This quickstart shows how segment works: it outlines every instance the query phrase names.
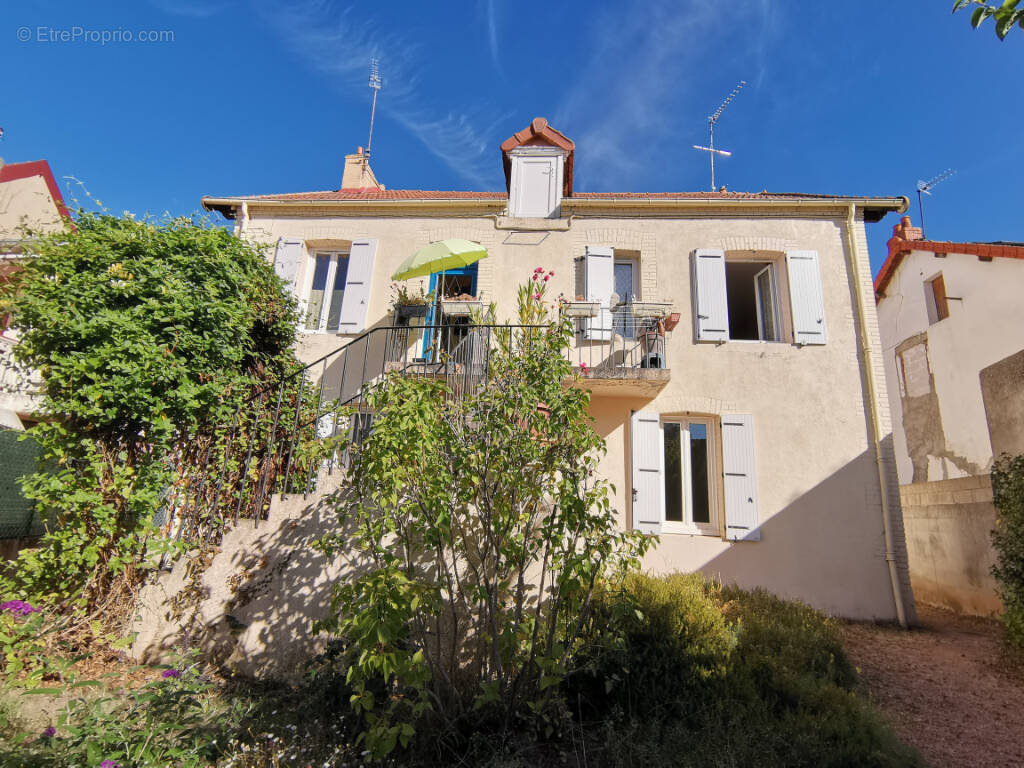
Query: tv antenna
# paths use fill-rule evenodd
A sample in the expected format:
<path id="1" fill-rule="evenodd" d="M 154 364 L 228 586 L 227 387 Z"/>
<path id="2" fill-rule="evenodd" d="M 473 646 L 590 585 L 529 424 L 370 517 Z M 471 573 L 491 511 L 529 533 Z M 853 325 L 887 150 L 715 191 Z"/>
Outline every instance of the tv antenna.
<path id="1" fill-rule="evenodd" d="M 731 156 L 731 152 L 723 150 L 716 149 L 714 143 L 714 129 L 716 124 L 725 110 L 742 88 L 746 85 L 746 81 L 741 81 L 733 90 L 712 115 L 708 117 L 709 129 L 709 146 L 692 145 L 694 148 L 708 153 L 710 158 L 711 172 L 711 192 L 716 191 L 715 180 L 715 169 L 714 164 L 716 155 L 727 157 Z"/>
<path id="2" fill-rule="evenodd" d="M 919 211 L 921 223 L 921 235 L 923 240 L 925 234 L 925 230 L 922 193 L 930 195 L 933 188 L 956 173 L 956 170 L 948 169 L 928 181 L 923 181 L 919 180 L 916 185 L 919 204 Z"/>
<path id="3" fill-rule="evenodd" d="M 379 60 L 376 58 L 371 58 L 371 71 L 369 79 L 369 86 L 373 91 L 373 97 L 368 141 L 365 155 L 368 161 L 371 153 L 372 135 L 375 116 L 375 109 L 378 94 L 382 86 L 382 82 L 379 72 Z"/>

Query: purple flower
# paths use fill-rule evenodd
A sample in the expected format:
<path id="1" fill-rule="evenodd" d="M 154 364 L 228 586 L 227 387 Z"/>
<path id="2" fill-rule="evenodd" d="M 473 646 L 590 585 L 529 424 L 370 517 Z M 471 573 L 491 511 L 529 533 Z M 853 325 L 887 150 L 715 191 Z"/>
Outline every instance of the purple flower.
<path id="1" fill-rule="evenodd" d="M 172 678 L 180 678 L 181 674 L 181 671 L 177 669 L 165 669 L 162 674 L 161 677 L 165 679 Z"/>
<path id="2" fill-rule="evenodd" d="M 41 610 L 24 601 L 20 600 L 12 600 L 0 604 L 0 611 L 5 611 L 15 616 L 25 616 Z"/>
<path id="3" fill-rule="evenodd" d="M 121 763 L 117 762 L 113 760 L 105 760 L 100 764 L 100 768 L 122 768 Z"/>
<path id="4" fill-rule="evenodd" d="M 42 738 L 50 738 L 56 735 L 56 729 L 51 726 L 44 729 L 41 735 Z"/>

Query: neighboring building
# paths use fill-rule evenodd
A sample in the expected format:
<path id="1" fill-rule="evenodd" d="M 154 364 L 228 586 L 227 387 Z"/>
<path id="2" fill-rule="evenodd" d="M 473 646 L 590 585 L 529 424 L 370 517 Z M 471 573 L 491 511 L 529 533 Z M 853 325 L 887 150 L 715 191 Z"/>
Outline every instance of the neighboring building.
<path id="1" fill-rule="evenodd" d="M 0 557 L 12 557 L 25 541 L 41 534 L 42 527 L 29 501 L 21 494 L 18 478 L 33 471 L 37 465 L 38 449 L 34 442 L 20 439 L 15 431 L 23 430 L 32 420 L 39 403 L 37 374 L 14 362 L 13 351 L 18 342 L 17 330 L 8 326 L 7 318 L 3 318 L 0 334 Z M 46 160 L 5 165 L 0 159 L 0 283 L 8 281 L 24 257 L 24 247 L 35 235 L 60 231 L 68 214 L 55 179 Z"/>
<path id="2" fill-rule="evenodd" d="M 654 572 L 701 571 L 713 578 L 800 599 L 831 613 L 855 618 L 916 621 L 907 566 L 865 226 L 907 206 L 906 198 L 757 193 L 583 193 L 573 190 L 574 143 L 539 118 L 501 145 L 508 190 L 498 193 L 382 189 L 374 180 L 361 153 L 347 157 L 345 180 L 340 190 L 247 197 L 205 197 L 202 205 L 235 220 L 237 235 L 262 244 L 305 308 L 298 354 L 308 362 L 347 345 L 309 370 L 333 388 L 324 398 L 348 397 L 352 370 L 379 370 L 389 351 L 370 344 L 389 338 L 391 275 L 404 259 L 432 241 L 456 237 L 482 243 L 490 257 L 445 279 L 444 294 L 464 293 L 497 305 L 499 320 L 514 315 L 516 287 L 539 266 L 555 271 L 547 295 L 581 296 L 600 304 L 595 316 L 582 320 L 571 353 L 592 392 L 591 415 L 608 448 L 600 469 L 613 484 L 623 526 L 661 533 L 661 542 L 644 563 Z M 281 670 L 315 647 L 305 628 L 326 609 L 331 582 L 339 578 L 311 547 L 326 509 L 295 494 L 272 502 L 269 523 L 232 530 L 202 581 L 206 598 L 189 624 L 189 633 L 246 671 Z M 183 564 L 146 594 L 136 653 L 145 659 L 173 645 L 182 627 L 164 623 L 165 602 L 188 578 Z M 664 344 L 650 342 L 644 318 L 667 306 L 681 317 Z M 629 305 L 612 307 L 613 293 Z M 411 352 L 429 361 L 428 348 Z"/>
<path id="3" fill-rule="evenodd" d="M 894 419 L 893 432 L 914 590 L 919 599 L 971 613 L 988 614 L 1001 610 L 990 571 L 994 558 L 989 534 L 996 521 L 988 475 L 996 455 L 1024 453 L 1024 277 L 1024 243 L 957 243 L 926 240 L 906 216 L 894 229 L 887 259 L 874 282 L 890 403 Z"/>
<path id="4" fill-rule="evenodd" d="M 4 165 L 0 160 L 0 282 L 6 282 L 19 268 L 24 246 L 33 236 L 61 230 L 68 214 L 55 179 L 47 162 L 43 160 Z M 0 337 L 0 428 L 21 429 L 37 407 L 38 399 L 35 394 L 37 380 L 35 376 L 15 364 L 13 358 L 13 349 L 18 343 L 16 330 L 9 328 L 5 317 Z"/>

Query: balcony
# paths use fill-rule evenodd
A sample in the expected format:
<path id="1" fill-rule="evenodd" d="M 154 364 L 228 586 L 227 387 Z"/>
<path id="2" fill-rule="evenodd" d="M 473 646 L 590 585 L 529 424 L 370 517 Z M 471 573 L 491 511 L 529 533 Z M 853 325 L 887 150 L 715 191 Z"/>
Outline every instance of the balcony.
<path id="1" fill-rule="evenodd" d="M 650 302 L 621 304 L 610 310 L 600 310 L 596 305 L 571 302 L 566 315 L 580 319 L 574 346 L 568 352 L 580 379 L 573 385 L 587 388 L 595 395 L 606 396 L 655 397 L 670 381 L 669 360 L 667 354 L 667 336 L 678 320 L 670 304 Z M 592 307 L 591 315 L 580 313 L 583 306 Z"/>

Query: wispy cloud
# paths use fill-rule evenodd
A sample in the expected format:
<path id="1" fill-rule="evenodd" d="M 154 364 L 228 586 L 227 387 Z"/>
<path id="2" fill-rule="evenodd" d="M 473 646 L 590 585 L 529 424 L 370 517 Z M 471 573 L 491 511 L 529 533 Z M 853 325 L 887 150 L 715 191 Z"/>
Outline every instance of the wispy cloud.
<path id="1" fill-rule="evenodd" d="M 440 113 L 419 96 L 421 76 L 427 57 L 421 46 L 401 35 L 380 30 L 371 19 L 360 16 L 353 8 L 339 9 L 324 0 L 309 0 L 297 3 L 257 0 L 256 7 L 262 20 L 279 33 L 287 47 L 309 67 L 332 78 L 340 89 L 350 92 L 366 88 L 370 58 L 380 58 L 385 93 L 378 105 L 378 112 L 389 116 L 416 138 L 433 154 L 468 182 L 479 188 L 493 186 L 493 159 L 485 156 L 490 132 L 481 128 L 483 110 L 456 110 Z"/>
<path id="2" fill-rule="evenodd" d="M 482 0 L 483 7 L 487 31 L 487 37 L 491 56 L 495 67 L 498 72 L 502 73 L 499 44 L 498 14 L 500 9 L 498 7 L 499 0 Z"/>
<path id="3" fill-rule="evenodd" d="M 600 169 L 602 186 L 629 187 L 644 182 L 639 177 L 642 168 L 652 168 L 651 158 L 671 142 L 678 142 L 682 114 L 707 115 L 716 104 L 695 101 L 695 96 L 715 72 L 720 71 L 722 62 L 756 54 L 756 45 L 739 50 L 735 43 L 727 47 L 720 45 L 723 37 L 736 30 L 736 19 L 744 19 L 744 25 L 760 26 L 764 35 L 769 34 L 766 22 L 759 21 L 770 11 L 770 0 L 738 0 L 728 6 L 706 0 L 633 0 L 595 17 L 588 32 L 593 44 L 586 46 L 596 52 L 583 64 L 556 114 L 556 125 L 578 137 L 577 144 L 586 148 L 586 168 Z M 576 174 L 584 189 L 587 185 L 586 172 Z"/>

